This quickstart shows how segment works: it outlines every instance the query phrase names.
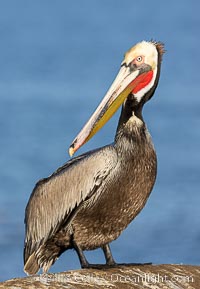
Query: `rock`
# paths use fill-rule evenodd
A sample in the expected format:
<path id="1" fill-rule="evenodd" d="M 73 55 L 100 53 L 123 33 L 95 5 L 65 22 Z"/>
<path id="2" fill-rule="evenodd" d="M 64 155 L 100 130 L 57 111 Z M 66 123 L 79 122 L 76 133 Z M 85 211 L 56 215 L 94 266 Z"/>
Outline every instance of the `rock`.
<path id="1" fill-rule="evenodd" d="M 23 278 L 16 278 L 0 283 L 0 288 L 6 288 L 19 289 L 23 288 L 34 289 L 57 289 L 66 288 L 72 289 L 107 288 L 114 289 L 118 288 L 123 289 L 133 288 L 164 289 L 194 289 L 200 289 L 200 266 L 184 265 L 134 265 L 128 264 L 126 265 L 121 265 L 111 268 L 102 267 L 101 269 L 86 269 L 70 271 L 60 273 L 36 275 Z"/>

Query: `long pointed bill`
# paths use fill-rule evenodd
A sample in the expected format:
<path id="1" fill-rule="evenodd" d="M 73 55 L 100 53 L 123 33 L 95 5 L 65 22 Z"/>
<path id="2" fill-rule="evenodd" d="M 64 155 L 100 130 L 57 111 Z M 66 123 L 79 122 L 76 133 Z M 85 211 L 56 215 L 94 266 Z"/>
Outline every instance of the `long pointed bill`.
<path id="1" fill-rule="evenodd" d="M 101 102 L 93 114 L 77 136 L 72 143 L 69 149 L 69 153 L 71 157 L 83 144 L 84 144 L 91 138 L 96 134 L 96 133 L 113 115 L 132 91 L 137 90 L 138 87 L 141 87 L 141 84 L 145 83 L 149 77 L 149 73 L 153 71 L 145 72 L 139 75 L 139 69 L 131 73 L 129 67 L 122 66 L 116 78 L 110 88 Z"/>

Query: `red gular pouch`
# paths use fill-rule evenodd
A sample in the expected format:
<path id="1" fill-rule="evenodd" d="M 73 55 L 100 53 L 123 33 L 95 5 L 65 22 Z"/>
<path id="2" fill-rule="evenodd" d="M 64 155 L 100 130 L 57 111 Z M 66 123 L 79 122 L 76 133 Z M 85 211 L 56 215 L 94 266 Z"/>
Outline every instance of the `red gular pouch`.
<path id="1" fill-rule="evenodd" d="M 147 72 L 145 72 L 141 74 L 129 84 L 132 88 L 133 87 L 132 93 L 135 94 L 148 85 L 151 81 L 153 77 L 153 71 L 151 70 Z"/>

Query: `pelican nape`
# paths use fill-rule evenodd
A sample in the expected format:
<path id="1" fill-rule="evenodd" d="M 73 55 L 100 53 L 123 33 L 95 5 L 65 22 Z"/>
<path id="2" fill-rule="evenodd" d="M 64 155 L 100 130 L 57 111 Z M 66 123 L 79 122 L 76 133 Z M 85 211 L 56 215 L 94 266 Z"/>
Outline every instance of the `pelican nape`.
<path id="1" fill-rule="evenodd" d="M 103 126 L 122 104 L 122 109 L 115 137 L 114 143 L 83 154 L 70 160 L 48 177 L 39 181 L 33 190 L 26 208 L 25 217 L 26 231 L 24 253 L 24 271 L 28 274 L 36 274 L 41 267 L 45 273 L 50 267 L 65 250 L 76 249 L 82 268 L 86 268 L 91 266 L 85 258 L 83 251 L 102 248 L 104 253 L 107 265 L 114 265 L 115 263 L 110 250 L 109 243 L 117 238 L 128 225 L 143 208 L 149 196 L 155 182 L 157 166 L 156 154 L 148 131 L 142 116 L 143 105 L 153 96 L 159 80 L 161 62 L 164 51 L 164 46 L 161 42 L 143 41 L 134 46 L 126 53 L 119 72 L 113 83 L 94 113 L 70 146 L 69 152 L 71 156 Z"/>

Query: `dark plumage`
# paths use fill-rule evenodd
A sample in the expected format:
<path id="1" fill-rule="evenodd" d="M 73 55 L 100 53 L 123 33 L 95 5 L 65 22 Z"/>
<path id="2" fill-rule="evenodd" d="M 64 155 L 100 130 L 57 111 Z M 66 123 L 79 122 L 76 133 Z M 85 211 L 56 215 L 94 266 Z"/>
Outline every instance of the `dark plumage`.
<path id="1" fill-rule="evenodd" d="M 24 254 L 24 270 L 29 274 L 35 274 L 41 267 L 45 273 L 55 261 L 65 250 L 73 248 L 77 251 L 82 267 L 89 266 L 81 250 L 91 250 L 99 247 L 103 249 L 108 264 L 115 264 L 110 251 L 109 243 L 117 238 L 120 234 L 141 210 L 144 206 L 153 187 L 156 176 L 156 154 L 149 134 L 142 116 L 142 106 L 153 94 L 158 83 L 163 46 L 159 43 L 145 42 L 154 46 L 158 54 L 156 75 L 152 85 L 138 102 L 137 94 L 129 93 L 123 105 L 114 143 L 87 153 L 72 159 L 47 178 L 39 181 L 36 185 L 27 204 L 25 217 L 26 231 Z"/>

